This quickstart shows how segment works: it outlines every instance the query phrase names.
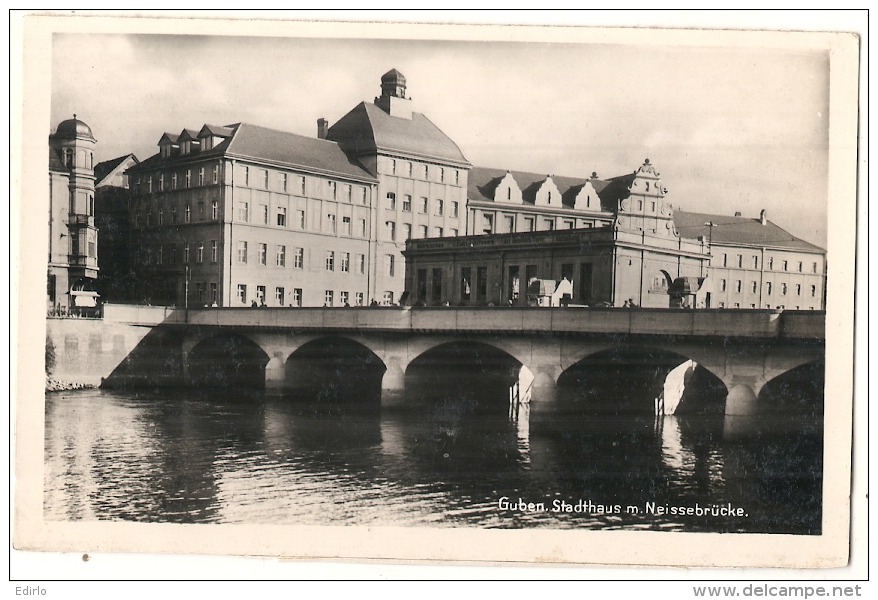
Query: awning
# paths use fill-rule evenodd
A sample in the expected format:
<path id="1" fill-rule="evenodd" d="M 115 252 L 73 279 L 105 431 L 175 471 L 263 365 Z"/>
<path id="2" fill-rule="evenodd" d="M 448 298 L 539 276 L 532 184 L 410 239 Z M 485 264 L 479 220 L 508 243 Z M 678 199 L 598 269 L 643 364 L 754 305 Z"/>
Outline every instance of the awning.
<path id="1" fill-rule="evenodd" d="M 75 306 L 84 307 L 95 307 L 97 304 L 97 298 L 101 296 L 96 291 L 82 290 L 71 290 L 70 293 L 73 298 Z"/>

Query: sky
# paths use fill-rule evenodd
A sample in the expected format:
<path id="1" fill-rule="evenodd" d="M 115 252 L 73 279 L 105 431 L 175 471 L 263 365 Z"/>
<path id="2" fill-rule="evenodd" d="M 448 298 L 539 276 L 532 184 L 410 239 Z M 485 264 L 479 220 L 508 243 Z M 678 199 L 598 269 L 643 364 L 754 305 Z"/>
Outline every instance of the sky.
<path id="1" fill-rule="evenodd" d="M 193 27 L 191 35 L 54 34 L 50 128 L 75 114 L 91 126 L 97 140 L 96 161 L 133 153 L 142 160 L 155 153 L 162 132 L 245 122 L 316 137 L 316 119 L 323 117 L 334 123 L 361 101 L 372 101 L 380 92 L 380 76 L 393 67 L 404 73 L 415 110 L 426 115 L 455 142 L 473 165 L 575 177 L 610 177 L 635 171 L 648 157 L 661 174 L 670 204 L 683 210 L 755 217 L 765 208 L 769 219 L 805 240 L 826 247 L 829 74 L 829 55 L 823 50 L 747 47 L 708 47 L 591 43 L 513 42 L 298 38 L 203 35 L 209 28 Z"/>

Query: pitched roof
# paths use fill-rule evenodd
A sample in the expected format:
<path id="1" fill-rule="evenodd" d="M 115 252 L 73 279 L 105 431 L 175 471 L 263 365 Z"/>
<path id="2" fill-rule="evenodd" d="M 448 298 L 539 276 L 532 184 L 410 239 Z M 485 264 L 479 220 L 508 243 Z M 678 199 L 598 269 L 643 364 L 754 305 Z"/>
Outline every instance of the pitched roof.
<path id="1" fill-rule="evenodd" d="M 447 162 L 465 167 L 470 164 L 457 145 L 422 113 L 413 112 L 411 120 L 403 118 L 391 116 L 374 104 L 361 102 L 331 127 L 327 133 L 327 139 L 336 141 L 350 153 L 356 155 L 378 151 L 391 153 L 395 152 L 419 158 Z"/>
<path id="2" fill-rule="evenodd" d="M 222 156 L 230 156 L 268 162 L 284 166 L 373 182 L 374 178 L 360 166 L 351 162 L 336 142 L 308 137 L 245 123 L 224 126 L 232 135 L 211 149 L 170 157 L 163 157 L 159 154 L 151 156 L 129 170 L 131 172 L 146 170 L 172 164 L 181 164 L 206 158 Z"/>
<path id="3" fill-rule="evenodd" d="M 479 167 L 473 167 L 469 173 L 468 182 L 468 200 L 493 202 L 496 189 L 500 182 L 508 173 L 512 175 L 522 193 L 522 199 L 527 204 L 534 204 L 536 192 L 549 175 L 529 172 L 515 171 L 509 171 L 502 169 Z M 602 210 L 612 210 L 614 206 L 615 195 L 620 194 L 623 188 L 627 196 L 627 187 L 630 181 L 622 187 L 613 180 L 605 181 L 604 180 L 551 175 L 552 179 L 562 196 L 562 203 L 565 208 L 572 209 L 576 196 L 589 180 L 601 199 Z M 634 178 L 627 175 L 617 179 Z"/>
<path id="4" fill-rule="evenodd" d="M 702 236 L 709 239 L 716 244 L 741 244 L 754 246 L 777 247 L 812 252 L 821 252 L 825 250 L 795 236 L 770 221 L 763 225 L 759 219 L 706 213 L 699 213 L 675 210 L 673 216 L 679 236 L 686 238 L 697 238 Z"/>
<path id="5" fill-rule="evenodd" d="M 102 180 L 127 159 L 134 156 L 133 154 L 128 154 L 120 157 L 98 163 L 94 168 L 95 181 L 99 182 Z M 137 161 L 136 156 L 133 160 Z"/>
<path id="6" fill-rule="evenodd" d="M 234 132 L 233 128 L 228 127 L 218 126 L 205 124 L 198 133 L 198 136 L 202 136 L 202 134 L 206 133 L 213 136 L 220 137 L 227 137 L 231 136 Z"/>

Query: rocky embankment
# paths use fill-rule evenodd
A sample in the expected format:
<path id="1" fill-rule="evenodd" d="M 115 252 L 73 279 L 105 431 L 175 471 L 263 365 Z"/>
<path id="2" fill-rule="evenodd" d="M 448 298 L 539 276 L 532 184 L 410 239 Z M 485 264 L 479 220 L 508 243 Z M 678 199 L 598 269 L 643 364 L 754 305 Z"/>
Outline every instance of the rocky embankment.
<path id="1" fill-rule="evenodd" d="M 46 382 L 46 392 L 54 392 L 84 389 L 90 389 L 96 387 L 93 385 L 79 382 L 63 381 L 47 377 Z"/>

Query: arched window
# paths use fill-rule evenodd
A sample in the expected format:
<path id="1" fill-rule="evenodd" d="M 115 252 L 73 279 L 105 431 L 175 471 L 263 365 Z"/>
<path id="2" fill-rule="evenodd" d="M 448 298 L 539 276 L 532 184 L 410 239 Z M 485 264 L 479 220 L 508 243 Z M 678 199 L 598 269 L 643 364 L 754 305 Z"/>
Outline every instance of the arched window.
<path id="1" fill-rule="evenodd" d="M 70 167 L 75 167 L 75 154 L 73 148 L 68 148 L 64 150 L 64 162 L 65 166 Z"/>

